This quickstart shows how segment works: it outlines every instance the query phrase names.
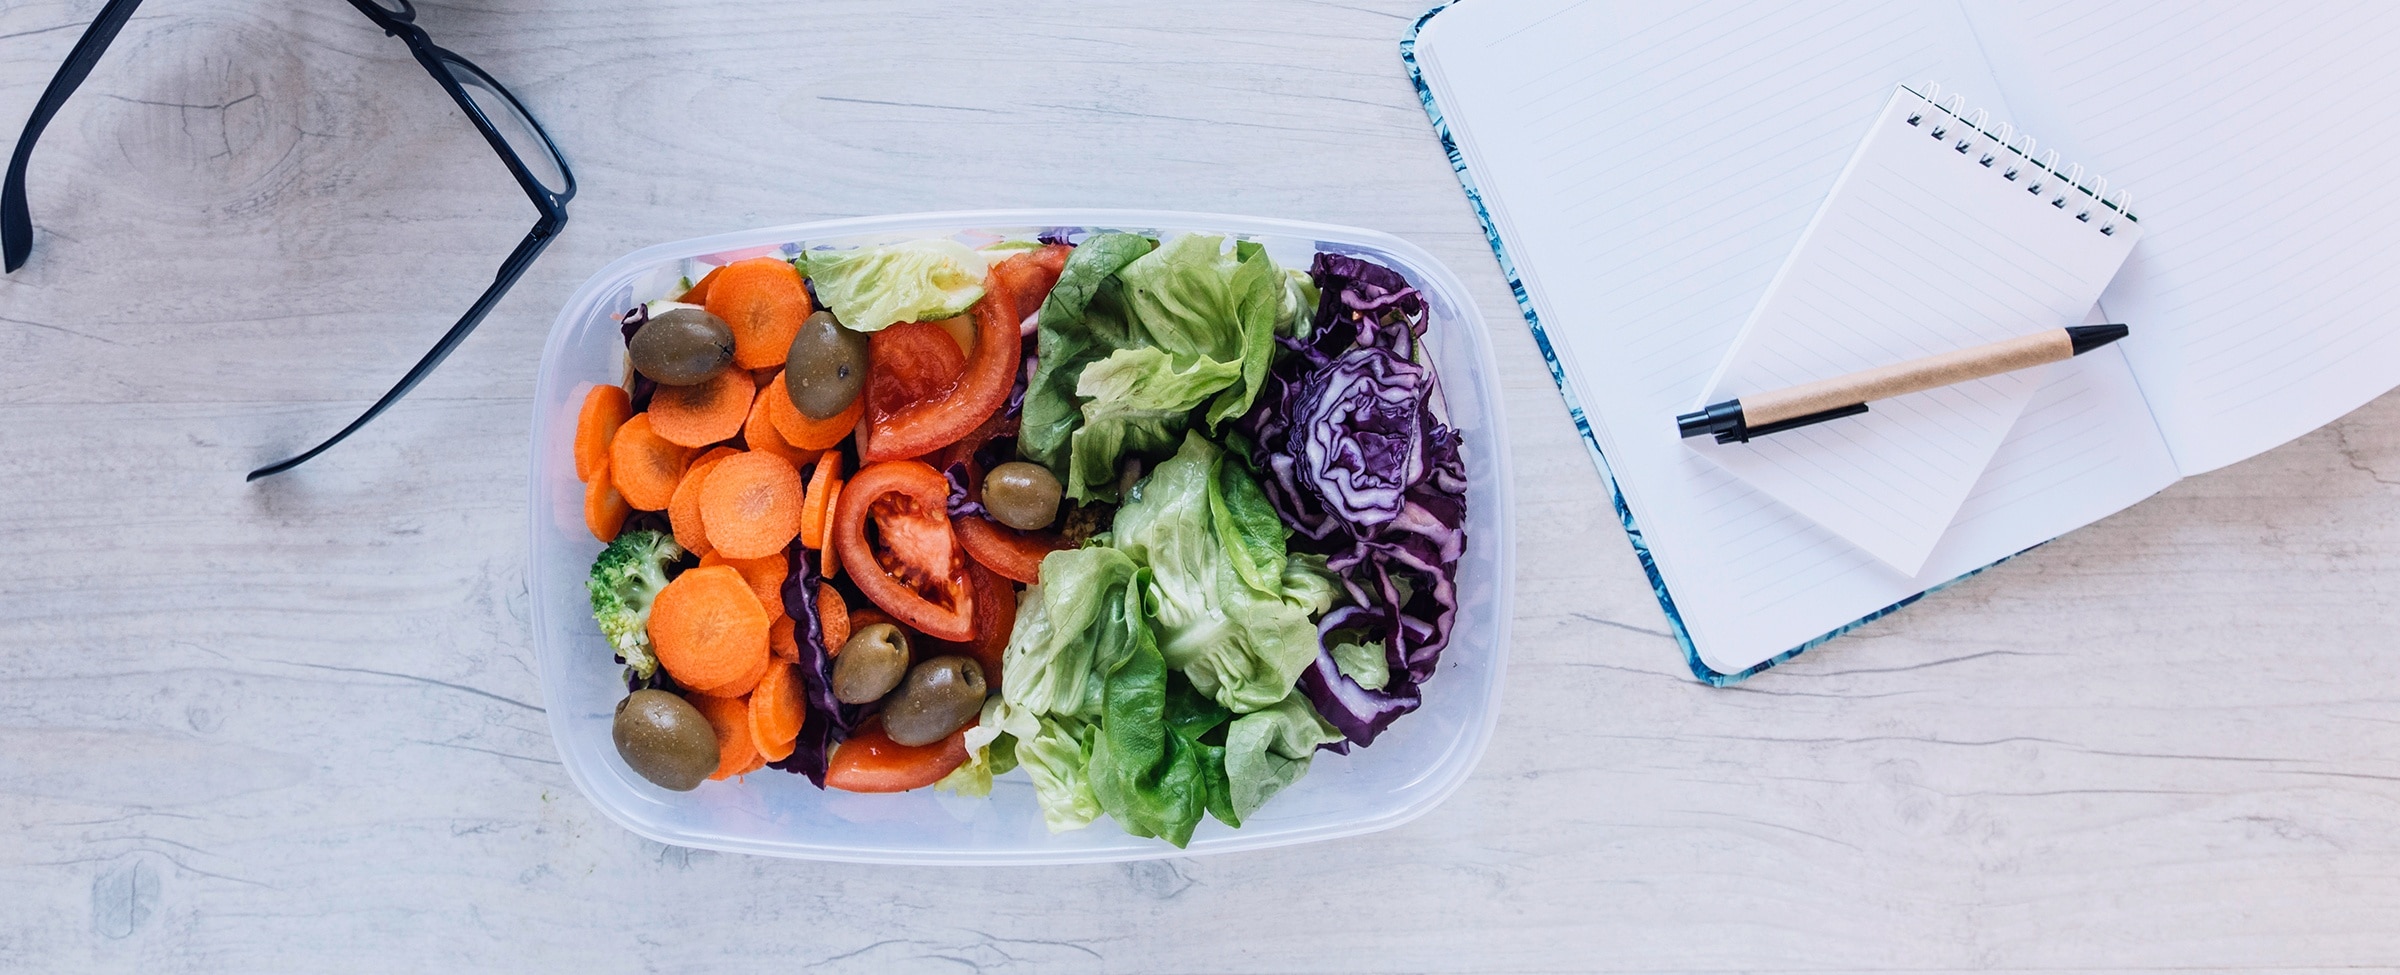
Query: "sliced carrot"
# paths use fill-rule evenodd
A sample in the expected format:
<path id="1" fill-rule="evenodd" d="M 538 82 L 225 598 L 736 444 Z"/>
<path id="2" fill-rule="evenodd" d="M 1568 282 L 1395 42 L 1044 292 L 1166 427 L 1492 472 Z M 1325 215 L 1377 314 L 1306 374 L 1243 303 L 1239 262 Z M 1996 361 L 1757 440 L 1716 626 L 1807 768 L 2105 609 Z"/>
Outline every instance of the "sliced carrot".
<path id="1" fill-rule="evenodd" d="M 789 570 L 789 560 L 782 551 L 755 559 L 736 559 L 719 555 L 723 563 L 737 569 L 771 617 L 786 613 L 781 592 Z"/>
<path id="2" fill-rule="evenodd" d="M 820 550 L 821 556 L 820 574 L 827 580 L 836 578 L 840 575 L 841 563 L 837 545 L 827 544 Z M 824 516 L 830 525 L 833 511 L 837 510 L 839 501 L 845 482 L 837 478 L 827 493 L 824 511 Z"/>
<path id="3" fill-rule="evenodd" d="M 799 537 L 803 547 L 821 550 L 825 545 L 826 525 L 831 511 L 824 504 L 839 476 L 842 454 L 834 452 L 825 455 L 818 461 L 810 477 L 803 504 L 803 517 Z"/>
<path id="4" fill-rule="evenodd" d="M 789 756 L 794 748 L 798 734 L 805 721 L 805 713 L 791 665 L 782 663 L 771 666 L 750 697 L 748 703 L 748 722 L 754 746 L 767 761 L 779 761 Z"/>
<path id="5" fill-rule="evenodd" d="M 864 416 L 864 396 L 857 398 L 841 413 L 830 419 L 818 420 L 803 414 L 789 399 L 787 378 L 779 376 L 770 385 L 771 392 L 765 397 L 769 418 L 788 443 L 797 448 L 808 450 L 824 450 L 838 445 L 858 428 Z"/>
<path id="6" fill-rule="evenodd" d="M 799 532 L 803 494 L 801 478 L 789 463 L 771 453 L 752 451 L 720 461 L 709 474 L 701 495 L 702 522 L 713 546 L 729 560 L 760 558 L 783 551 Z"/>
<path id="7" fill-rule="evenodd" d="M 587 526 L 602 543 L 613 542 L 631 513 L 630 507 L 607 476 L 605 453 L 599 468 L 587 479 L 584 511 Z"/>
<path id="8" fill-rule="evenodd" d="M 852 631 L 850 616 L 846 601 L 836 589 L 830 586 L 820 586 L 816 601 L 816 608 L 823 639 L 829 655 L 837 655 Z"/>
<path id="9" fill-rule="evenodd" d="M 667 509 L 677 485 L 697 451 L 665 440 L 654 431 L 648 413 L 638 413 L 625 422 L 611 441 L 608 464 L 609 476 L 628 503 L 637 510 L 657 511 Z"/>
<path id="10" fill-rule="evenodd" d="M 822 454 L 822 450 L 804 450 L 790 444 L 775 425 L 768 410 L 770 398 L 784 396 L 780 375 L 763 384 L 744 425 L 743 436 L 750 449 L 773 453 L 786 459 L 797 470 L 814 461 Z"/>
<path id="11" fill-rule="evenodd" d="M 780 616 L 770 625 L 770 655 L 786 663 L 797 663 L 800 656 L 797 640 L 797 623 L 791 616 Z"/>
<path id="12" fill-rule="evenodd" d="M 747 369 L 783 364 L 804 320 L 814 309 L 798 270 L 788 261 L 772 257 L 757 257 L 720 267 L 704 296 L 706 309 L 726 322 L 735 339 L 734 364 Z"/>
<path id="13" fill-rule="evenodd" d="M 722 267 L 712 267 L 693 287 L 675 300 L 684 303 L 705 306 L 706 298 L 712 284 L 718 277 Z"/>
<path id="14" fill-rule="evenodd" d="M 573 445 L 573 454 L 578 478 L 588 483 L 607 464 L 610 442 L 620 427 L 632 414 L 630 399 L 625 389 L 619 386 L 603 384 L 594 386 L 587 394 L 580 409 Z"/>
<path id="15" fill-rule="evenodd" d="M 678 483 L 667 508 L 671 528 L 677 544 L 694 553 L 706 556 L 713 551 L 706 538 L 699 506 L 700 486 L 704 481 L 709 468 L 718 461 L 741 452 L 729 447 L 717 447 L 709 450 L 691 463 Z"/>
<path id="16" fill-rule="evenodd" d="M 743 774 L 752 769 L 751 762 L 759 757 L 749 729 L 748 702 L 741 698 L 695 694 L 685 694 L 686 699 L 707 719 L 718 744 L 720 759 L 717 769 L 708 777 L 712 780 L 721 780 Z"/>
<path id="17" fill-rule="evenodd" d="M 758 661 L 767 656 L 769 617 L 740 573 L 727 565 L 692 568 L 675 577 L 656 597 L 647 626 L 661 664 L 677 682 L 688 688 L 721 688 L 738 683 L 759 667 Z"/>
<path id="18" fill-rule="evenodd" d="M 757 658 L 750 669 L 734 680 L 710 687 L 692 688 L 695 692 L 723 697 L 738 697 L 748 693 L 757 685 L 774 661 L 771 653 Z"/>
<path id="19" fill-rule="evenodd" d="M 755 385 L 747 371 L 727 368 L 703 382 L 687 386 L 659 385 L 652 398 L 648 410 L 655 433 L 673 443 L 698 448 L 730 439 L 741 432 L 756 393 Z"/>

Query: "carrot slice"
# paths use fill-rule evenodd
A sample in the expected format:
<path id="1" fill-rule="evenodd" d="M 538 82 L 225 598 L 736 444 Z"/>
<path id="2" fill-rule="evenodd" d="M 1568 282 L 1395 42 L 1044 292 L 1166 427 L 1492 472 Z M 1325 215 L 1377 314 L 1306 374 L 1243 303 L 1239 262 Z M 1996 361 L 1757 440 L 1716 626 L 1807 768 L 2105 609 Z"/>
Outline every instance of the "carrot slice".
<path id="1" fill-rule="evenodd" d="M 761 667 L 758 662 L 767 656 L 769 617 L 740 573 L 727 565 L 693 568 L 677 576 L 656 596 L 647 626 L 661 664 L 677 682 L 688 688 L 721 688 L 736 684 Z"/>
<path id="2" fill-rule="evenodd" d="M 797 643 L 797 624 L 789 615 L 777 617 L 770 627 L 770 655 L 786 663 L 797 663 L 799 659 L 799 649 Z"/>
<path id="3" fill-rule="evenodd" d="M 667 509 L 677 485 L 697 451 L 665 440 L 654 431 L 648 413 L 638 413 L 625 422 L 611 442 L 608 465 L 609 476 L 628 503 L 636 510 L 657 511 Z"/>
<path id="4" fill-rule="evenodd" d="M 786 613 L 781 591 L 789 571 L 789 560 L 781 551 L 756 559 L 739 559 L 727 557 L 717 552 L 723 563 L 737 569 L 771 617 Z"/>
<path id="5" fill-rule="evenodd" d="M 810 477 L 803 504 L 803 518 L 799 537 L 803 547 L 821 550 L 825 545 L 826 525 L 830 509 L 823 505 L 839 475 L 841 455 L 836 452 L 824 455 L 818 462 Z"/>
<path id="6" fill-rule="evenodd" d="M 708 720 L 719 747 L 720 759 L 717 769 L 708 777 L 712 780 L 723 780 L 752 770 L 751 761 L 759 757 L 750 732 L 747 701 L 737 697 L 723 697 L 696 693 L 684 696 Z"/>
<path id="7" fill-rule="evenodd" d="M 651 400 L 648 411 L 654 431 L 669 442 L 696 448 L 730 439 L 741 432 L 756 394 L 756 386 L 747 372 L 729 368 L 700 383 L 688 386 L 659 385 Z"/>
<path id="8" fill-rule="evenodd" d="M 800 527 L 803 490 L 800 476 L 788 462 L 770 453 L 752 451 L 720 461 L 709 475 L 701 494 L 702 522 L 713 546 L 729 560 L 761 558 L 784 550 L 797 535 Z"/>
<path id="9" fill-rule="evenodd" d="M 722 267 L 711 268 L 693 287 L 675 300 L 684 303 L 705 306 L 706 298 L 712 284 L 718 277 Z"/>
<path id="10" fill-rule="evenodd" d="M 818 420 L 804 415 L 789 399 L 787 379 L 779 375 L 771 384 L 771 390 L 766 397 L 769 418 L 788 443 L 797 448 L 811 450 L 822 450 L 834 447 L 850 436 L 859 425 L 864 415 L 864 395 L 860 397 L 841 413 L 830 419 Z"/>
<path id="11" fill-rule="evenodd" d="M 779 663 L 770 667 L 748 700 L 748 723 L 754 746 L 766 761 L 780 761 L 792 753 L 799 732 L 806 718 L 791 665 Z"/>
<path id="12" fill-rule="evenodd" d="M 814 309 L 799 272 L 790 262 L 772 257 L 757 257 L 720 267 L 704 296 L 706 309 L 726 322 L 735 339 L 734 363 L 744 369 L 783 365 L 804 320 Z"/>
<path id="13" fill-rule="evenodd" d="M 771 653 L 757 657 L 750 669 L 734 680 L 710 687 L 692 688 L 695 692 L 723 697 L 739 697 L 752 691 L 774 661 Z"/>
<path id="14" fill-rule="evenodd" d="M 624 422 L 632 415 L 630 399 L 623 387 L 603 384 L 594 386 L 587 394 L 579 412 L 573 447 L 574 460 L 578 478 L 588 483 L 607 464 L 610 442 Z"/>
<path id="15" fill-rule="evenodd" d="M 600 466 L 587 481 L 584 505 L 584 514 L 587 526 L 602 543 L 613 542 L 632 510 L 608 477 L 605 453 Z"/>
<path id="16" fill-rule="evenodd" d="M 784 458 L 797 470 L 816 460 L 824 452 L 820 450 L 804 450 L 790 444 L 773 422 L 768 409 L 770 398 L 784 396 L 779 374 L 761 386 L 744 426 L 743 436 L 750 449 L 773 453 Z"/>
<path id="17" fill-rule="evenodd" d="M 718 461 L 741 452 L 729 447 L 719 447 L 711 449 L 692 462 L 678 483 L 667 508 L 672 532 L 677 544 L 694 553 L 706 556 L 713 551 L 706 538 L 699 506 L 700 488 L 710 468 Z"/>
<path id="18" fill-rule="evenodd" d="M 849 611 L 845 600 L 837 590 L 830 586 L 820 586 L 816 602 L 816 606 L 823 640 L 830 656 L 837 655 L 848 639 L 852 630 Z"/>
<path id="19" fill-rule="evenodd" d="M 839 577 L 841 562 L 838 553 L 838 545 L 827 544 L 822 547 L 820 573 L 827 580 Z M 832 513 L 837 510 L 839 501 L 845 482 L 837 478 L 828 490 L 823 515 L 829 526 L 832 520 Z"/>

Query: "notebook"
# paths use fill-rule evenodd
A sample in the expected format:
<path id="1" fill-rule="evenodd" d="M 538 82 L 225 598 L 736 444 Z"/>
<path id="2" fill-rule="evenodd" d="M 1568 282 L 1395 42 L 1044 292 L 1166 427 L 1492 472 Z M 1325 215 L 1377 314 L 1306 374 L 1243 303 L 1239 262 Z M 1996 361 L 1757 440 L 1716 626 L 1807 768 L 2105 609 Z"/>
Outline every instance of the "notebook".
<path id="1" fill-rule="evenodd" d="M 1938 84 L 1894 90 L 1711 380 L 1689 408 L 2080 323 L 2140 237 L 2142 226 L 2125 208 L 2126 192 L 2108 201 L 2104 185 L 1957 95 L 1937 102 Z M 2038 367 L 1872 403 L 1868 414 L 1726 445 L 1705 437 L 1682 442 L 1753 490 L 1805 516 L 1903 574 L 1916 574 L 2045 377 Z"/>
<path id="2" fill-rule="evenodd" d="M 2027 548 L 2134 504 L 2181 478 L 2246 458 L 2331 421 L 2400 383 L 2400 275 L 2387 272 L 2400 237 L 2400 182 L 2387 178 L 2393 129 L 2377 124 L 2400 89 L 2400 7 L 2129 0 L 1773 3 L 1720 0 L 1661 6 L 1616 0 L 1469 0 L 1427 13 L 1402 45 L 1403 56 L 1576 422 L 1609 484 L 1629 537 L 1695 675 L 1718 684 L 1746 676 Z M 1682 444 L 1670 419 L 1700 399 L 1897 84 L 1934 79 L 2116 185 L 2136 187 L 2142 236 L 2085 321 L 2125 321 L 2136 337 L 2048 368 L 1915 572 L 1898 569 Z"/>

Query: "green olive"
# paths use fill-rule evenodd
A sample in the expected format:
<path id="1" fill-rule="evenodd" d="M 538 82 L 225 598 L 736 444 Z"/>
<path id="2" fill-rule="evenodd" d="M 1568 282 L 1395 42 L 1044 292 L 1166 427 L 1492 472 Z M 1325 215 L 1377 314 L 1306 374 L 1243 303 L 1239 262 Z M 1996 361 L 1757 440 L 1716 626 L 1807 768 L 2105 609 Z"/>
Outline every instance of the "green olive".
<path id="1" fill-rule="evenodd" d="M 877 701 L 899 684 L 908 671 L 911 655 L 910 644 L 905 633 L 891 623 L 874 623 L 859 628 L 851 635 L 835 657 L 832 682 L 836 699 L 847 704 L 863 704 Z"/>
<path id="2" fill-rule="evenodd" d="M 628 343 L 628 354 L 636 371 L 663 385 L 686 386 L 700 384 L 716 375 L 732 361 L 734 339 L 725 321 L 698 307 L 669 309 L 644 323 Z"/>
<path id="3" fill-rule="evenodd" d="M 982 488 L 982 503 L 993 518 L 1010 527 L 1025 530 L 1048 528 L 1056 519 L 1062 493 L 1060 482 L 1049 470 L 1037 464 L 1021 461 L 1013 461 L 997 465 L 985 477 Z"/>
<path id="4" fill-rule="evenodd" d="M 988 690 L 981 667 L 969 657 L 950 655 L 932 658 L 915 666 L 895 693 L 886 701 L 882 713 L 884 730 L 893 742 L 905 746 L 919 746 L 938 742 L 980 715 Z"/>
<path id="5" fill-rule="evenodd" d="M 822 420 L 837 417 L 857 399 L 864 387 L 868 366 L 868 336 L 842 326 L 831 312 L 819 310 L 806 318 L 789 349 L 786 368 L 786 388 L 793 405 L 808 417 Z"/>
<path id="6" fill-rule="evenodd" d="M 719 766 L 719 749 L 714 731 L 704 716 L 688 702 L 666 690 L 646 689 L 634 692 L 617 705 L 611 736 L 622 759 L 646 780 L 673 791 L 690 791 L 707 778 Z"/>

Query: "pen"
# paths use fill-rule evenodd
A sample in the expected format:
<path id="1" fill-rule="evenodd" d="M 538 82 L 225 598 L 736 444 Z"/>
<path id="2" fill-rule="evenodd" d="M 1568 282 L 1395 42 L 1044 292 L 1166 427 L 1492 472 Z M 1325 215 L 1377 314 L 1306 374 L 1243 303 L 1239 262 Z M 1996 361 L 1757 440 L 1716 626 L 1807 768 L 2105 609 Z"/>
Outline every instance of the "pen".
<path id="1" fill-rule="evenodd" d="M 2064 327 L 1772 391 L 1749 394 L 1676 417 L 1682 438 L 1714 434 L 1718 443 L 1747 442 L 1750 438 L 1867 412 L 1866 403 L 2071 358 L 2127 336 L 2129 329 L 2124 323 Z"/>

